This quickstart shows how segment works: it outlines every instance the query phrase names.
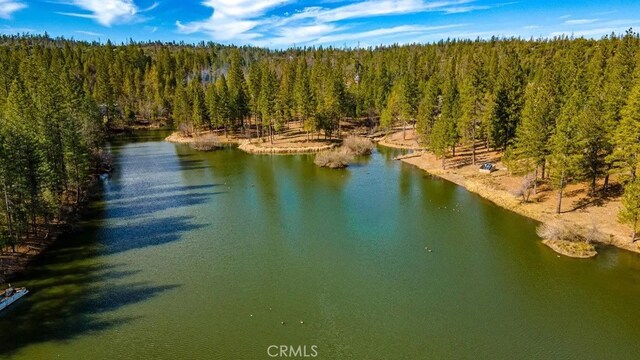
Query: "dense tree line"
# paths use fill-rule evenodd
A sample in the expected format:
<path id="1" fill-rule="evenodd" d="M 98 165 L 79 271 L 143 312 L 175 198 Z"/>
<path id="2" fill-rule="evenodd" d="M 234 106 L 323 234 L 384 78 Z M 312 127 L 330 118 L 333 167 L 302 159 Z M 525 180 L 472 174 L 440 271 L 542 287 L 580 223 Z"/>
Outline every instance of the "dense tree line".
<path id="1" fill-rule="evenodd" d="M 28 235 L 41 236 L 38 232 L 40 226 L 60 221 L 66 208 L 78 203 L 82 200 L 90 176 L 95 170 L 94 164 L 98 161 L 103 131 L 101 126 L 99 109 L 92 96 L 84 92 L 81 78 L 72 72 L 67 65 L 59 59 L 47 58 L 45 53 L 35 51 L 30 55 L 18 53 L 23 59 L 18 64 L 3 63 L 3 95 L 0 107 L 0 192 L 2 196 L 0 239 L 3 247 L 7 245 L 13 249 Z M 3 51 L 3 55 L 14 56 L 14 53 Z"/>
<path id="2" fill-rule="evenodd" d="M 219 129 L 229 133 L 255 133 L 269 140 L 291 122 L 300 122 L 310 136 L 340 136 L 340 120 L 347 118 L 381 129 L 415 127 L 424 145 L 445 161 L 461 146 L 471 149 L 472 162 L 476 163 L 476 148 L 500 149 L 511 166 L 540 179 L 547 179 L 558 191 L 558 212 L 567 183 L 587 180 L 593 192 L 608 189 L 610 174 L 619 175 L 626 187 L 620 219 L 637 228 L 639 215 L 638 165 L 640 150 L 640 38 L 630 30 L 622 35 L 612 35 L 596 40 L 566 38 L 527 40 L 522 39 L 450 40 L 424 45 L 388 46 L 363 49 L 309 48 L 274 50 L 213 44 L 133 43 L 119 45 L 78 42 L 39 36 L 0 37 L 0 89 L 2 128 L 3 178 L 9 186 L 20 187 L 21 191 L 4 191 L 17 198 L 4 203 L 22 204 L 23 210 L 4 210 L 23 220 L 45 213 L 41 199 L 58 197 L 82 176 L 70 177 L 73 146 L 82 147 L 81 155 L 97 144 L 84 134 L 71 141 L 77 123 L 84 124 L 85 132 L 94 132 L 94 127 L 117 128 L 142 120 L 169 123 L 189 135 L 200 129 Z M 12 166 L 21 166 L 20 179 L 9 179 L 17 174 Z"/>

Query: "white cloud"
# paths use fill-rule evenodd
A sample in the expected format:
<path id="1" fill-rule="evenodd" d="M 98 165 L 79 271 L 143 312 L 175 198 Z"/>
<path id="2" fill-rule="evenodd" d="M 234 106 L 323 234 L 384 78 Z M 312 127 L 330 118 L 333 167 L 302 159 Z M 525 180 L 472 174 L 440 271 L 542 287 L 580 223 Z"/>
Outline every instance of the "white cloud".
<path id="1" fill-rule="evenodd" d="M 0 18 L 9 19 L 14 12 L 18 11 L 27 7 L 27 5 L 21 1 L 17 0 L 0 0 Z"/>
<path id="2" fill-rule="evenodd" d="M 331 9 L 316 7 L 308 7 L 288 18 L 285 22 L 311 18 L 316 21 L 323 22 L 335 22 L 349 19 L 364 18 L 379 16 L 397 15 L 439 10 L 445 11 L 449 7 L 472 2 L 473 0 L 428 1 L 418 0 L 367 0 Z"/>
<path id="3" fill-rule="evenodd" d="M 179 32 L 191 34 L 189 33 L 201 32 L 209 34 L 213 38 L 220 41 L 241 40 L 246 40 L 255 39 L 261 35 L 252 31 L 262 23 L 258 18 L 265 14 L 268 10 L 289 2 L 288 0 L 205 0 L 202 5 L 214 9 L 214 13 L 209 19 L 183 24 L 179 21 L 176 22 Z"/>
<path id="4" fill-rule="evenodd" d="M 102 25 L 109 27 L 114 24 L 123 23 L 128 23 L 143 20 L 139 15 L 144 12 L 150 11 L 154 9 L 158 6 L 157 2 L 146 9 L 140 10 L 133 0 L 71 0 L 66 4 L 76 6 L 89 12 L 87 13 L 80 13 L 60 12 L 64 15 L 80 17 L 92 19 Z"/>
<path id="5" fill-rule="evenodd" d="M 553 32 L 549 34 L 549 37 L 569 36 L 578 37 L 592 37 L 600 35 L 601 36 L 607 35 L 620 30 L 616 28 L 610 28 L 597 28 L 573 32 L 559 31 Z"/>
<path id="6" fill-rule="evenodd" d="M 332 0 L 322 2 L 322 6 L 313 6 L 303 7 L 293 12 L 274 16 L 274 10 L 295 0 L 205 0 L 202 5 L 213 9 L 213 15 L 208 19 L 186 23 L 176 22 L 178 31 L 185 34 L 200 33 L 208 34 L 213 40 L 225 42 L 248 42 L 256 45 L 279 46 L 286 46 L 306 44 L 317 44 L 359 39 L 364 37 L 385 36 L 423 32 L 427 31 L 425 27 L 410 24 L 388 28 L 368 30 L 354 33 L 354 24 L 345 25 L 345 21 L 350 20 L 438 11 L 446 13 L 465 12 L 489 7 L 468 5 L 476 0 L 363 0 L 352 2 Z M 339 3 L 338 7 L 324 7 L 328 3 Z"/>
<path id="7" fill-rule="evenodd" d="M 429 27 L 425 26 L 405 25 L 388 28 L 384 28 L 361 32 L 353 33 L 345 33 L 334 35 L 325 36 L 318 39 L 317 42 L 321 44 L 324 43 L 335 43 L 343 41 L 388 37 L 392 37 L 401 35 L 406 36 L 410 35 L 423 34 L 427 32 L 455 28 L 465 26 L 467 24 L 449 24 L 451 25 L 433 26 Z"/>
<path id="8" fill-rule="evenodd" d="M 616 20 L 603 21 L 599 21 L 593 24 L 591 27 L 583 28 L 578 31 L 567 30 L 561 31 L 555 31 L 549 34 L 549 37 L 553 37 L 565 35 L 570 36 L 591 38 L 595 38 L 612 34 L 610 33 L 622 34 L 631 27 L 635 27 L 640 26 L 640 19 L 614 19 Z"/>
<path id="9" fill-rule="evenodd" d="M 464 6 L 450 7 L 444 9 L 445 14 L 452 14 L 465 13 L 477 10 L 484 10 L 492 8 L 490 6 L 482 5 L 472 5 L 468 6 Z"/>
<path id="10" fill-rule="evenodd" d="M 579 25 L 590 24 L 595 22 L 599 20 L 600 19 L 576 19 L 572 20 L 567 20 L 566 19 L 565 24 L 572 25 Z"/>
<path id="11" fill-rule="evenodd" d="M 79 34 L 86 35 L 96 37 L 105 37 L 106 35 L 99 33 L 88 31 L 78 30 L 75 32 Z"/>
<path id="12" fill-rule="evenodd" d="M 36 33 L 39 32 L 35 29 L 31 28 L 17 27 L 13 27 L 6 25 L 1 27 L 0 28 L 0 33 L 5 34 L 11 34 L 32 33 Z"/>

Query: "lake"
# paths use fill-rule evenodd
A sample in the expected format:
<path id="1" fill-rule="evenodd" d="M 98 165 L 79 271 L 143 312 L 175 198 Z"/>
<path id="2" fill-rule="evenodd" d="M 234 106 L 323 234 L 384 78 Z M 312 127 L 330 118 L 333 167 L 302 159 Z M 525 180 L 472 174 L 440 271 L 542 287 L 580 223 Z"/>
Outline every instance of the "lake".
<path id="1" fill-rule="evenodd" d="M 594 259 L 580 260 L 559 257 L 537 239 L 535 222 L 498 207 L 464 189 L 393 159 L 400 151 L 381 147 L 345 171 L 316 168 L 311 155 L 283 156 L 251 155 L 232 148 L 210 153 L 195 152 L 187 146 L 162 142 L 164 132 L 142 132 L 110 142 L 115 162 L 115 173 L 102 181 L 103 196 L 92 204 L 91 214 L 80 231 L 61 240 L 13 285 L 27 286 L 32 293 L 0 315 L 0 357 L 26 359 L 269 359 L 270 345 L 317 348 L 317 359 L 431 359 L 594 358 L 639 359 L 640 351 L 640 255 L 607 248 Z"/>

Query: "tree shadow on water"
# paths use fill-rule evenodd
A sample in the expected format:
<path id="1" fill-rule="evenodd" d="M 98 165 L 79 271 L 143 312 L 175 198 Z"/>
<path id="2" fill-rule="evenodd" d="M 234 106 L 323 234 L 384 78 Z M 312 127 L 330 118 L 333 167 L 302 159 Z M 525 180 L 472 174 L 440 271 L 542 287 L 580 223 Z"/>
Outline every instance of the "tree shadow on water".
<path id="1" fill-rule="evenodd" d="M 109 218 L 129 218 L 147 215 L 169 209 L 176 208 L 188 207 L 205 203 L 210 196 L 225 193 L 223 192 L 212 192 L 208 193 L 191 193 L 171 194 L 158 196 L 154 194 L 144 197 L 138 197 L 115 203 L 108 208 Z"/>
<path id="2" fill-rule="evenodd" d="M 95 231 L 90 230 L 58 242 L 48 252 L 33 263 L 30 270 L 17 279 L 15 283 L 30 289 L 30 294 L 9 307 L 0 316 L 0 357 L 13 355 L 28 346 L 48 342 L 62 342 L 129 323 L 140 317 L 104 315 L 126 306 L 146 301 L 164 292 L 176 289 L 179 285 L 158 285 L 145 282 L 135 282 L 115 286 L 116 281 L 121 284 L 126 278 L 139 272 L 138 270 L 123 269 L 127 264 L 105 264 L 100 262 L 101 246 L 94 241 L 86 241 L 95 238 Z"/>
<path id="3" fill-rule="evenodd" d="M 182 233 L 189 232 L 200 228 L 204 225 L 190 223 L 190 217 L 186 216 L 178 216 L 176 217 L 170 217 L 146 220 L 138 223 L 119 225 L 105 229 L 108 233 L 108 240 L 103 243 L 104 248 L 103 252 L 110 254 L 166 244 L 179 240 Z"/>

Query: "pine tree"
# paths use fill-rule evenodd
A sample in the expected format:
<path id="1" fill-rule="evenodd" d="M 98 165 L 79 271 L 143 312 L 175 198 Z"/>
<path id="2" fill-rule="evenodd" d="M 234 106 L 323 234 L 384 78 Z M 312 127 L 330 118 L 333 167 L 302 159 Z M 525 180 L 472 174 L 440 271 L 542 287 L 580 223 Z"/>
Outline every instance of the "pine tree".
<path id="1" fill-rule="evenodd" d="M 578 127 L 578 133 L 577 135 L 584 144 L 584 174 L 587 179 L 590 179 L 591 187 L 591 193 L 595 195 L 596 189 L 597 179 L 605 174 L 606 155 L 611 146 L 609 133 L 611 132 L 610 125 L 607 121 L 603 121 L 604 117 L 605 109 L 603 86 L 605 61 L 602 51 L 598 48 L 592 58 L 587 68 L 589 82 L 587 85 L 587 96 L 585 106 L 585 111 L 587 115 L 580 118 L 582 120 Z"/>
<path id="2" fill-rule="evenodd" d="M 99 123 L 99 111 L 90 97 L 83 93 L 81 84 L 77 80 L 63 74 L 60 79 L 63 86 L 63 99 L 62 110 L 65 120 L 62 127 L 65 158 L 68 162 L 67 168 L 69 177 L 75 186 L 75 204 L 80 202 L 84 184 L 91 173 L 91 152 L 96 150 L 102 142 L 102 132 Z"/>
<path id="3" fill-rule="evenodd" d="M 440 100 L 441 94 L 438 79 L 436 76 L 432 76 L 427 82 L 425 88 L 424 93 L 420 101 L 417 117 L 417 131 L 422 138 L 423 142 L 428 142 L 431 132 L 435 122 L 440 113 Z"/>
<path id="4" fill-rule="evenodd" d="M 442 168 L 445 169 L 446 162 L 446 158 L 449 153 L 450 145 L 451 143 L 449 127 L 446 121 L 444 121 L 442 117 L 438 117 L 435 122 L 429 137 L 429 149 L 434 152 L 435 155 L 442 160 Z"/>
<path id="5" fill-rule="evenodd" d="M 228 128 L 232 125 L 233 117 L 233 107 L 230 93 L 227 84 L 226 79 L 224 75 L 221 75 L 216 81 L 217 106 L 216 113 L 217 122 L 216 122 L 218 126 L 223 126 L 226 138 L 228 135 Z"/>
<path id="6" fill-rule="evenodd" d="M 625 186 L 624 194 L 622 198 L 622 207 L 618 217 L 621 223 L 631 224 L 632 230 L 631 241 L 634 242 L 638 239 L 638 228 L 640 217 L 640 181 L 636 181 L 630 183 Z"/>
<path id="7" fill-rule="evenodd" d="M 34 114 L 38 129 L 38 142 L 43 151 L 43 161 L 41 171 L 45 174 L 43 184 L 46 189 L 50 194 L 47 204 L 53 213 L 60 217 L 62 195 L 68 184 L 67 163 L 65 159 L 64 128 L 64 112 L 62 106 L 64 102 L 60 81 L 57 75 L 47 70 L 42 66 L 36 70 L 38 81 L 33 92 L 33 96 L 35 108 Z"/>
<path id="8" fill-rule="evenodd" d="M 42 178 L 43 154 L 36 137 L 34 113 L 34 106 L 21 81 L 15 80 L 11 86 L 4 110 L 2 129 L 4 130 L 5 152 L 12 155 L 4 164 L 5 174 L 12 176 L 6 181 L 10 187 L 9 193 L 15 195 L 13 214 L 13 224 L 17 235 L 26 233 L 29 221 L 34 234 L 36 230 L 36 220 L 42 209 Z"/>
<path id="9" fill-rule="evenodd" d="M 622 118 L 614 133 L 613 142 L 615 146 L 615 150 L 610 158 L 614 161 L 614 165 L 621 169 L 629 178 L 631 182 L 635 182 L 637 178 L 640 162 L 640 76 L 637 75 L 634 86 L 629 96 L 627 102 L 621 113 Z"/>
<path id="10" fill-rule="evenodd" d="M 455 61 L 450 61 L 446 73 L 445 80 L 443 85 L 442 96 L 441 114 L 436 123 L 440 122 L 440 126 L 444 126 L 443 133 L 444 137 L 443 141 L 451 148 L 453 157 L 456 153 L 455 149 L 459 139 L 458 124 L 461 114 L 460 101 L 460 97 L 456 75 L 456 65 Z"/>
<path id="11" fill-rule="evenodd" d="M 507 51 L 502 61 L 497 81 L 491 117 L 492 121 L 491 126 L 492 135 L 491 137 L 494 147 L 505 149 L 513 142 L 516 134 L 516 129 L 519 124 L 521 111 L 523 103 L 524 88 L 525 84 L 524 74 L 517 55 L 512 51 Z"/>
<path id="12" fill-rule="evenodd" d="M 318 97 L 316 113 L 316 126 L 324 131 L 325 137 L 332 138 L 334 129 L 340 131 L 340 122 L 345 112 L 345 88 L 343 79 L 340 71 L 331 71 L 330 64 L 326 63 L 322 65 L 322 80 L 317 91 Z"/>
<path id="13" fill-rule="evenodd" d="M 112 121 L 116 118 L 115 97 L 113 86 L 111 79 L 110 65 L 113 61 L 113 49 L 109 42 L 103 53 L 104 55 L 98 57 L 96 65 L 96 71 L 94 92 L 94 96 L 96 100 L 100 105 L 104 112 L 105 116 L 105 124 L 109 129 L 112 125 Z"/>
<path id="14" fill-rule="evenodd" d="M 413 70 L 412 69 L 402 76 L 401 82 L 400 111 L 403 127 L 403 140 L 406 140 L 406 127 L 408 122 L 415 122 L 417 116 L 418 108 L 419 91 Z"/>
<path id="15" fill-rule="evenodd" d="M 186 135 L 190 136 L 193 131 L 193 124 L 191 121 L 192 106 L 189 100 L 189 95 L 182 82 L 180 81 L 177 86 L 174 98 L 173 107 L 173 119 L 177 124 L 179 129 Z"/>
<path id="16" fill-rule="evenodd" d="M 314 109 L 316 108 L 314 101 L 313 93 L 310 81 L 306 59 L 303 56 L 298 62 L 296 70 L 296 82 L 294 88 L 295 95 L 294 95 L 297 112 L 302 120 L 302 126 L 307 132 L 307 136 L 310 131 L 314 131 L 313 122 L 308 122 L 309 118 L 313 116 Z"/>
<path id="17" fill-rule="evenodd" d="M 197 134 L 199 128 L 206 125 L 206 121 L 207 113 L 203 90 L 201 85 L 200 85 L 199 81 L 194 80 L 191 84 L 192 109 L 191 116 L 191 120 Z"/>
<path id="18" fill-rule="evenodd" d="M 214 126 L 217 127 L 221 125 L 221 121 L 219 120 L 218 105 L 219 100 L 215 84 L 211 84 L 207 86 L 205 96 L 205 101 L 207 113 L 207 124 L 210 131 Z"/>
<path id="19" fill-rule="evenodd" d="M 259 99 L 261 87 L 261 79 L 262 77 L 260 64 L 257 62 L 253 62 L 249 68 L 248 81 L 248 86 L 250 98 L 250 110 L 253 115 L 255 119 L 256 127 L 256 132 L 258 129 L 259 117 L 260 113 L 259 108 Z"/>
<path id="20" fill-rule="evenodd" d="M 551 107 L 552 101 L 547 84 L 531 83 L 526 87 L 524 105 L 522 115 L 522 121 L 516 132 L 515 148 L 517 158 L 527 160 L 533 165 L 535 173 L 534 178 L 534 192 L 537 192 L 538 167 L 544 168 L 546 159 L 550 154 L 549 140 L 553 132 L 554 120 L 552 118 Z"/>
<path id="21" fill-rule="evenodd" d="M 462 115 L 460 119 L 460 125 L 459 129 L 461 133 L 461 137 L 466 141 L 471 143 L 472 153 L 472 164 L 476 165 L 476 148 L 477 136 L 483 114 L 485 110 L 485 82 L 486 74 L 484 73 L 482 61 L 477 56 L 473 56 L 468 73 L 463 82 L 461 93 L 461 101 Z"/>
<path id="22" fill-rule="evenodd" d="M 577 140 L 575 136 L 580 121 L 580 117 L 587 116 L 583 107 L 584 101 L 583 89 L 578 88 L 573 94 L 569 100 L 564 106 L 557 120 L 554 133 L 551 137 L 551 153 L 549 157 L 549 164 L 551 168 L 552 181 L 558 192 L 558 198 L 556 212 L 560 214 L 562 204 L 563 192 L 567 184 L 572 181 L 580 178 L 581 174 L 581 165 L 583 155 L 582 151 L 583 147 Z"/>
<path id="23" fill-rule="evenodd" d="M 249 98 L 247 94 L 247 86 L 243 71 L 242 60 L 242 55 L 238 49 L 234 49 L 231 54 L 230 64 L 227 81 L 229 94 L 229 105 L 231 120 L 234 127 L 244 126 L 244 119 L 249 113 Z"/>
<path id="24" fill-rule="evenodd" d="M 287 122 L 291 120 L 294 116 L 294 97 L 295 69 L 291 63 L 287 63 L 283 71 L 280 81 L 279 90 L 276 99 L 276 132 L 279 132 Z"/>
<path id="25" fill-rule="evenodd" d="M 275 106 L 277 90 L 277 79 L 275 73 L 265 65 L 262 70 L 261 89 L 259 99 L 259 107 L 263 125 L 268 127 L 268 133 L 270 142 L 273 142 L 273 125 L 276 112 Z"/>
<path id="26" fill-rule="evenodd" d="M 384 129 L 389 129 L 396 125 L 400 121 L 405 122 L 400 118 L 403 116 L 402 109 L 402 87 L 400 83 L 396 83 L 393 87 L 390 94 L 387 99 L 387 103 L 383 110 L 381 114 L 380 120 L 380 124 Z M 404 138 L 404 131 L 403 133 L 403 140 Z"/>

